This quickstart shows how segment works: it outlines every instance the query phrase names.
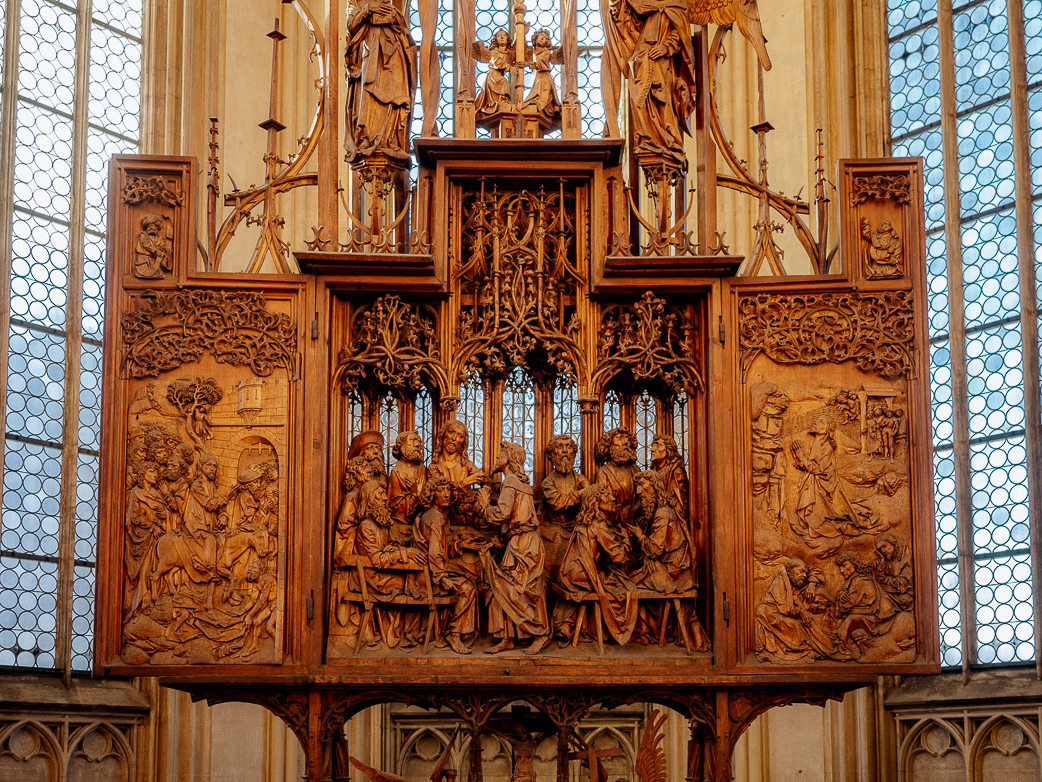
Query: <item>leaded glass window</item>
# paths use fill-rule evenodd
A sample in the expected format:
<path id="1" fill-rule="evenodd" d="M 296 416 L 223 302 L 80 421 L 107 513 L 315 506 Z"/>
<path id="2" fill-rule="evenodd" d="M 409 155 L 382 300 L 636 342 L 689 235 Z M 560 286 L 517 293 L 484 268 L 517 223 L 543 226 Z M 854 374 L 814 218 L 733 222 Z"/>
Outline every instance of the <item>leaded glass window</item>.
<path id="1" fill-rule="evenodd" d="M 1037 227 L 1042 191 L 1036 169 L 1042 161 L 1042 57 L 1042 4 L 1036 0 L 934 0 L 918 3 L 889 0 L 892 144 L 893 156 L 923 155 L 926 167 L 926 207 L 938 570 L 943 664 L 952 666 L 1033 661 L 1037 656 L 1039 608 L 1032 597 L 1039 566 L 1030 559 L 1031 529 L 1039 530 L 1039 509 L 1029 499 L 1037 494 L 1039 419 L 1037 266 L 1042 235 Z M 960 570 L 960 557 L 972 567 Z"/>
<path id="2" fill-rule="evenodd" d="M 463 422 L 469 433 L 469 455 L 474 464 L 479 468 L 483 467 L 485 403 L 484 383 L 478 375 L 472 373 L 461 387 L 459 410 L 457 418 Z"/>
<path id="3" fill-rule="evenodd" d="M 0 9 L 0 277 L 11 295 L 0 350 L 4 427 L 4 486 L 0 527 L 0 664 L 35 669 L 88 670 L 91 666 L 99 451 L 101 367 L 108 161 L 113 154 L 139 152 L 142 0 L 1 0 Z"/>
<path id="4" fill-rule="evenodd" d="M 522 368 L 515 368 L 504 381 L 502 393 L 502 440 L 519 444 L 524 448 L 526 456 L 525 468 L 531 477 L 535 464 L 534 458 L 536 447 L 536 395 L 535 386 L 530 376 Z"/>

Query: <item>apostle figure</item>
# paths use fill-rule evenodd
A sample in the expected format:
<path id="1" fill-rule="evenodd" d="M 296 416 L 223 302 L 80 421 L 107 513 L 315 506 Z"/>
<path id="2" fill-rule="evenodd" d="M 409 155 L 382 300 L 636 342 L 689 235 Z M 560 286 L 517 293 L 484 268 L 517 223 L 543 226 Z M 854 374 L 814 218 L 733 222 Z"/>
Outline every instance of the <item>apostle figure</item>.
<path id="1" fill-rule="evenodd" d="M 383 436 L 379 431 L 369 430 L 360 433 L 353 438 L 347 457 L 349 461 L 360 455 L 371 463 L 375 477 L 383 479 L 386 475 L 385 453 L 384 455 L 385 441 Z"/>
<path id="2" fill-rule="evenodd" d="M 436 434 L 429 473 L 431 477 L 440 476 L 448 479 L 458 486 L 467 486 L 477 483 L 484 477 L 484 473 L 469 460 L 467 453 L 469 438 L 465 425 L 461 421 L 451 420 Z"/>
<path id="3" fill-rule="evenodd" d="M 190 487 L 187 462 L 180 456 L 175 454 L 168 458 L 162 481 L 159 485 L 159 489 L 164 497 L 169 510 L 166 521 L 166 531 L 173 531 L 180 528 Z"/>
<path id="4" fill-rule="evenodd" d="M 574 526 L 580 503 L 580 494 L 589 484 L 588 479 L 573 469 L 578 449 L 574 440 L 567 435 L 555 435 L 546 446 L 545 453 L 553 468 L 541 483 L 544 503 L 543 511 L 545 522 L 559 524 L 568 531 Z"/>
<path id="5" fill-rule="evenodd" d="M 345 150 L 348 163 L 377 153 L 405 161 L 410 156 L 410 137 L 413 103 L 416 85 L 416 46 L 410 34 L 408 22 L 400 11 L 390 2 L 365 1 L 354 7 L 347 20 L 347 45 L 345 54 L 347 85 Z"/>
<path id="6" fill-rule="evenodd" d="M 629 576 L 637 587 L 666 595 L 686 593 L 696 587 L 695 570 L 695 548 L 686 518 L 680 518 L 673 506 L 673 497 L 667 490 L 659 473 L 653 470 L 639 472 L 635 480 L 639 505 L 638 519 L 629 527 L 643 554 L 641 566 Z M 662 605 L 642 605 L 640 609 L 640 633 L 638 640 L 646 643 L 664 636 L 668 609 Z M 695 614 L 693 606 L 685 603 L 678 608 L 678 627 L 683 626 L 678 635 L 690 637 L 692 649 L 705 652 L 709 647 L 708 640 Z"/>
<path id="7" fill-rule="evenodd" d="M 355 543 L 357 520 L 358 491 L 362 485 L 375 478 L 373 463 L 363 456 L 359 455 L 349 461 L 345 469 L 343 480 L 344 497 L 335 520 L 333 550 L 335 568 L 345 569 L 348 556 L 356 553 Z"/>
<path id="8" fill-rule="evenodd" d="M 423 442 L 415 431 L 406 431 L 399 434 L 392 449 L 392 456 L 397 460 L 388 481 L 388 506 L 396 521 L 411 525 L 415 519 L 420 509 L 419 499 L 427 479 L 428 470 L 423 464 Z"/>
<path id="9" fill-rule="evenodd" d="M 421 506 L 427 508 L 415 522 L 414 537 L 415 546 L 426 553 L 432 585 L 439 593 L 455 595 L 456 599 L 451 607 L 452 613 L 445 630 L 445 638 L 452 650 L 460 654 L 469 654 L 471 650 L 462 642 L 462 636 L 473 634 L 477 628 L 477 587 L 471 575 L 450 561 L 449 523 L 447 512 L 452 503 L 456 489 L 452 482 L 442 477 L 436 477 L 426 483 L 419 501 Z"/>
<path id="10" fill-rule="evenodd" d="M 596 595 L 601 608 L 601 614 L 611 634 L 621 646 L 627 643 L 634 628 L 637 612 L 637 603 L 617 578 L 607 575 L 604 559 L 617 566 L 622 566 L 630 559 L 629 537 L 610 526 L 608 519 L 616 515 L 615 501 L 611 490 L 603 484 L 593 484 L 581 491 L 581 507 L 559 571 L 559 584 L 565 596 L 557 605 L 553 618 L 554 632 L 566 642 L 571 638 L 575 624 L 583 608 L 581 602 L 590 592 Z"/>
<path id="11" fill-rule="evenodd" d="M 883 534 L 876 539 L 875 548 L 877 556 L 874 568 L 875 579 L 901 610 L 910 611 L 914 602 L 913 587 L 912 564 L 908 545 L 891 534 Z"/>
<path id="12" fill-rule="evenodd" d="M 765 594 L 760 598 L 755 611 L 755 648 L 759 661 L 795 662 L 829 658 L 838 659 L 836 647 L 826 628 L 822 626 L 821 615 L 812 610 L 812 598 L 817 592 L 820 574 L 814 571 L 815 581 L 811 579 L 812 571 L 802 559 L 792 558 L 783 565 Z"/>
<path id="13" fill-rule="evenodd" d="M 898 607 L 888 594 L 876 581 L 870 564 L 861 562 L 856 554 L 848 551 L 838 555 L 836 562 L 841 574 L 847 579 L 844 585 L 836 594 L 837 609 L 841 618 L 835 632 L 837 640 L 841 647 L 856 657 L 861 655 L 873 637 L 885 635 L 889 632 L 899 611 Z"/>
<path id="14" fill-rule="evenodd" d="M 151 576 L 156 564 L 156 542 L 165 532 L 165 523 L 169 510 L 164 496 L 158 486 L 159 470 L 155 462 L 145 461 L 139 465 L 137 484 L 129 492 L 126 518 L 127 538 L 124 554 L 127 582 L 124 620 L 129 619 L 151 604 L 154 598 L 150 590 Z"/>
<path id="15" fill-rule="evenodd" d="M 688 476 L 676 442 L 672 437 L 662 434 L 656 434 L 653 439 L 651 447 L 651 460 L 653 469 L 658 472 L 669 495 L 674 509 L 681 518 L 687 518 L 689 505 Z"/>
<path id="16" fill-rule="evenodd" d="M 612 491 L 617 507 L 617 524 L 624 528 L 632 524 L 634 516 L 635 492 L 634 479 L 638 471 L 636 464 L 636 438 L 630 431 L 622 427 L 618 427 L 603 434 L 596 445 L 595 458 L 600 465 L 594 482 L 607 485 Z"/>
<path id="17" fill-rule="evenodd" d="M 405 586 L 405 576 L 394 567 L 404 565 L 423 565 L 426 561 L 426 555 L 418 549 L 403 546 L 391 540 L 389 532 L 393 517 L 387 507 L 387 491 L 378 480 L 370 480 L 359 489 L 357 515 L 359 520 L 356 541 L 357 553 L 368 558 L 373 567 L 365 569 L 366 586 L 369 594 L 388 601 L 402 592 Z M 378 608 L 377 622 L 385 644 L 389 647 L 397 647 L 402 635 L 402 615 L 398 610 Z M 372 645 L 374 638 L 366 637 L 367 645 Z M 361 632 L 366 633 L 368 628 L 360 628 Z"/>
<path id="18" fill-rule="evenodd" d="M 490 589 L 488 631 L 501 640 L 486 653 L 493 654 L 514 649 L 516 639 L 531 637 L 535 639 L 525 654 L 536 654 L 546 646 L 550 639 L 550 629 L 545 596 L 545 555 L 533 498 L 533 491 L 524 468 L 525 450 L 517 443 L 503 442 L 493 472 L 504 472 L 504 478 L 497 504 L 489 504 L 489 491 L 486 486 L 479 491 L 478 505 L 487 522 L 500 524 L 503 534 L 508 536 L 505 550 L 499 563 L 494 561 L 486 544 L 480 553 L 485 579 Z"/>
<path id="19" fill-rule="evenodd" d="M 215 574 L 217 562 L 217 541 L 213 533 L 225 526 L 216 514 L 230 502 L 230 496 L 219 493 L 216 481 L 218 466 L 217 459 L 210 454 L 199 459 L 196 477 L 191 486 L 185 509 L 182 536 L 193 570 L 208 574 L 208 579 L 206 606 L 211 609 L 214 584 L 218 579 Z"/>

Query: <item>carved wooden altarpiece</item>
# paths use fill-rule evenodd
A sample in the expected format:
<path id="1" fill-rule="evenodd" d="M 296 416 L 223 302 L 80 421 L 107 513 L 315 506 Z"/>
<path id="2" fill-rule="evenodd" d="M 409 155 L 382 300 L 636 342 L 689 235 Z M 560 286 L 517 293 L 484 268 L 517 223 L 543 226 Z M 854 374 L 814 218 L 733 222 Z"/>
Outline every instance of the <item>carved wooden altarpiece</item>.
<path id="1" fill-rule="evenodd" d="M 579 139 L 574 17 L 562 16 L 560 48 L 541 30 L 525 43 L 524 6 L 514 6 L 513 29 L 458 54 L 457 139 L 437 138 L 426 114 L 421 137 L 409 138 L 414 90 L 435 106 L 440 78 L 430 40 L 415 44 L 397 6 L 364 2 L 323 25 L 297 1 L 324 68 L 346 53 L 345 83 L 321 82 L 313 130 L 287 162 L 279 159 L 275 68 L 264 185 L 224 195 L 228 216 L 217 226 L 220 191 L 217 121 L 212 122 L 206 238 L 196 243 L 195 161 L 119 155 L 111 169 L 96 665 L 99 674 L 152 675 L 210 701 L 257 701 L 286 720 L 308 750 L 308 780 L 348 778 L 343 722 L 367 706 L 390 701 L 449 710 L 474 740 L 469 781 L 481 780 L 480 734 L 510 735 L 516 780 L 527 779 L 524 759 L 533 735 L 557 735 L 559 781 L 574 762 L 599 763 L 574 728 L 592 707 L 651 701 L 678 710 L 690 723 L 688 779 L 725 780 L 734 742 L 753 718 L 772 706 L 831 699 L 879 674 L 937 670 L 921 170 L 918 159 L 841 162 L 838 195 L 842 273 L 828 247 L 828 182 L 819 167 L 814 205 L 781 196 L 767 186 L 763 118 L 758 177 L 736 158 L 719 124 L 713 75 L 726 27 L 710 40 L 708 24 L 735 22 L 735 8 L 689 8 L 695 27 L 665 11 L 654 21 L 639 3 L 613 16 L 605 60 L 607 138 Z M 753 195 L 761 208 L 750 258 L 732 257 L 715 229 L 718 186 Z M 300 186 L 319 193 L 312 241 L 299 248 L 284 243 L 277 196 Z M 807 251 L 814 276 L 787 276 L 774 238 L 781 216 Z M 230 273 L 222 263 L 237 226 L 258 227 L 258 242 L 245 271 Z M 664 780 L 653 719 L 637 770 L 645 782 Z M 770 67 L 758 23 L 737 19 L 763 67 Z M 342 143 L 352 172 L 346 197 L 335 180 Z M 474 89 L 474 56 L 491 63 L 486 84 Z M 680 128 L 691 126 L 698 159 L 689 165 Z M 509 722 L 521 700 L 540 716 Z M 548 69 L 563 62 L 563 100 Z M 668 47 L 643 40 L 665 26 Z M 346 84 L 347 121 L 334 109 Z M 613 119 L 628 100 L 629 130 Z M 671 80 L 672 91 L 655 92 L 653 78 Z"/>

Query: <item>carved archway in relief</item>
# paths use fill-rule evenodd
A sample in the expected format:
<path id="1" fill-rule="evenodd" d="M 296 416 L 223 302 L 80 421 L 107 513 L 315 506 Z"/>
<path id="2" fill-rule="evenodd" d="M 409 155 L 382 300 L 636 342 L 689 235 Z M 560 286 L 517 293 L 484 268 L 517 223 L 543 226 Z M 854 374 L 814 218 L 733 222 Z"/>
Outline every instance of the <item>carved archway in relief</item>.
<path id="1" fill-rule="evenodd" d="M 115 771 L 116 775 L 105 778 L 129 782 L 132 771 L 134 754 L 126 735 L 106 723 L 94 723 L 82 727 L 73 733 L 69 740 L 68 778 L 69 782 L 75 782 L 100 778 L 100 774 L 105 767 Z"/>
<path id="2" fill-rule="evenodd" d="M 898 751 L 899 764 L 905 779 L 915 781 L 916 758 L 925 753 L 935 758 L 950 758 L 945 763 L 945 768 L 953 773 L 966 770 L 968 760 L 967 749 L 960 731 L 957 727 L 942 719 L 926 718 L 917 723 L 902 741 Z"/>
<path id="3" fill-rule="evenodd" d="M 12 723 L 0 731 L 0 768 L 13 772 L 12 777 L 29 781 L 37 780 L 48 782 L 62 772 L 66 764 L 66 755 L 57 738 L 47 726 L 34 720 L 23 720 Z"/>
<path id="4" fill-rule="evenodd" d="M 1042 775 L 1042 755 L 1037 727 L 1027 720 L 1013 715 L 995 715 L 976 726 L 965 755 L 972 768 L 975 779 L 1031 779 L 1033 774 Z"/>

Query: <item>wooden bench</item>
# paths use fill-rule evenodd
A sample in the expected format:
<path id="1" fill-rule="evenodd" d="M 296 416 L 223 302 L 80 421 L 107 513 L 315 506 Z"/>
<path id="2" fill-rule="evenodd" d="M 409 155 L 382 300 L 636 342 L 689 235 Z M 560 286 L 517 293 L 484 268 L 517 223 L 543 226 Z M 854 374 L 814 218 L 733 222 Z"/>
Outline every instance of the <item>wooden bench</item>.
<path id="1" fill-rule="evenodd" d="M 637 590 L 630 592 L 638 602 L 652 600 L 666 601 L 659 631 L 658 646 L 663 649 L 665 642 L 665 634 L 672 605 L 679 619 L 681 612 L 681 600 L 694 600 L 699 593 L 695 589 L 677 593 L 664 593 L 648 590 Z M 593 614 L 599 653 L 603 658 L 604 642 L 601 610 L 599 596 L 594 592 L 585 592 L 577 595 L 568 593 L 558 584 L 552 582 L 551 586 L 560 598 L 575 603 L 588 604 Z M 577 617 L 570 645 L 576 647 L 583 628 L 586 610 L 581 610 Z M 684 623 L 678 622 L 685 649 L 691 654 L 695 651 L 688 629 Z"/>
<path id="2" fill-rule="evenodd" d="M 343 556 L 345 569 L 334 571 L 332 578 L 331 598 L 334 602 L 338 599 L 361 604 L 363 608 L 363 614 L 352 653 L 358 654 L 365 631 L 371 619 L 375 605 L 388 606 L 425 606 L 429 609 L 422 654 L 427 655 L 430 642 L 440 636 L 436 622 L 437 608 L 453 605 L 457 601 L 454 595 L 435 596 L 429 566 L 411 562 L 379 567 L 373 565 L 369 557 L 357 554 Z M 414 572 L 422 573 L 426 596 L 420 598 L 399 594 L 389 598 L 371 594 L 368 585 L 367 570 L 382 572 L 388 571 L 409 573 Z M 349 574 L 352 569 L 357 573 L 360 588 L 358 592 L 351 591 L 348 582 Z M 337 588 L 338 583 L 344 584 L 342 589 Z M 335 613 L 335 603 L 332 607 Z"/>

